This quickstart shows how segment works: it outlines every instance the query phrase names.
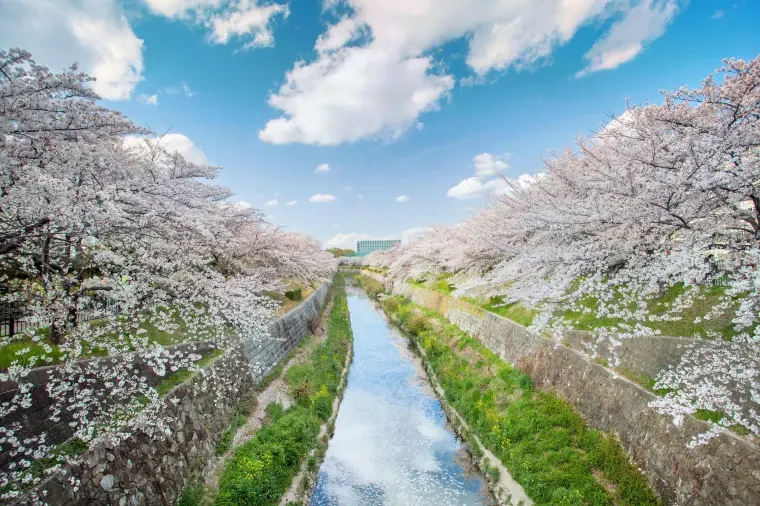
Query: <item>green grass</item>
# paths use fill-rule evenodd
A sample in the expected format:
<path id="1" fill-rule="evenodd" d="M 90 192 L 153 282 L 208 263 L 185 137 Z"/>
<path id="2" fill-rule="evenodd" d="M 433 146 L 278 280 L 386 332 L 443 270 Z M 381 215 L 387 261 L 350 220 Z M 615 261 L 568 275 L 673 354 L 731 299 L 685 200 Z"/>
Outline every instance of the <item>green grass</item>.
<path id="1" fill-rule="evenodd" d="M 281 496 L 288 488 L 299 467 L 300 463 L 316 442 L 319 429 L 319 420 L 302 406 L 294 406 L 284 413 L 278 404 L 273 403 L 268 408 L 271 422 L 259 430 L 255 437 L 238 448 L 226 466 L 220 482 L 220 489 L 215 502 L 216 506 L 265 506 L 279 504 Z"/>
<path id="2" fill-rule="evenodd" d="M 239 429 L 246 424 L 251 411 L 251 407 L 250 403 L 246 403 L 244 406 L 239 406 L 234 415 L 230 425 L 222 434 L 216 448 L 216 455 L 219 456 L 224 455 L 229 449 L 234 438 L 234 437 Z"/>
<path id="3" fill-rule="evenodd" d="M 702 286 L 697 288 L 699 292 L 692 305 L 684 309 L 679 315 L 681 319 L 670 321 L 653 321 L 639 322 L 665 336 L 684 337 L 709 337 L 714 334 L 723 339 L 730 340 L 737 334 L 732 322 L 739 301 L 734 297 L 734 304 L 724 311 L 708 320 L 702 319 L 720 302 L 726 291 L 726 287 L 712 286 Z M 587 295 L 577 302 L 580 310 L 558 312 L 555 316 L 562 319 L 569 327 L 578 330 L 592 331 L 601 328 L 612 328 L 637 323 L 619 318 L 598 316 L 599 298 Z M 487 302 L 468 297 L 461 297 L 465 301 L 516 322 L 526 327 L 531 325 L 538 311 L 526 307 L 520 303 L 504 304 L 503 297 L 491 297 Z M 413 286 L 435 290 L 450 297 L 455 288 L 448 280 L 453 274 L 445 273 L 436 275 L 428 274 L 418 279 L 410 279 L 406 282 Z M 663 294 L 647 301 L 649 312 L 655 316 L 662 316 L 678 297 L 684 293 L 687 288 L 680 284 L 668 288 Z M 612 303 L 619 303 L 623 297 L 617 293 L 612 296 Z M 634 310 L 636 305 L 632 305 L 627 309 Z M 697 318 L 702 320 L 698 323 L 694 323 Z M 571 286 L 570 292 L 576 288 Z"/>
<path id="4" fill-rule="evenodd" d="M 526 327 L 532 325 L 534 318 L 539 313 L 535 310 L 525 307 L 522 303 L 518 302 L 508 304 L 504 304 L 504 299 L 501 295 L 496 297 L 490 297 L 487 302 L 481 302 L 473 298 L 463 297 L 463 300 L 518 323 Z"/>
<path id="5" fill-rule="evenodd" d="M 649 328 L 660 331 L 661 335 L 681 337 L 708 337 L 710 333 L 715 333 L 722 338 L 729 340 L 737 334 L 733 327 L 732 320 L 737 306 L 730 307 L 716 317 L 696 323 L 694 319 L 704 317 L 717 305 L 725 294 L 726 287 L 702 286 L 698 288 L 699 294 L 691 306 L 684 309 L 679 315 L 681 319 L 672 321 L 652 321 L 642 322 Z M 558 315 L 574 328 L 580 330 L 594 330 L 600 328 L 608 328 L 628 323 L 624 319 L 608 317 L 597 317 L 596 312 L 599 307 L 598 298 L 587 296 L 579 301 L 580 306 L 591 311 L 565 311 Z M 682 284 L 669 287 L 661 296 L 647 300 L 647 308 L 652 315 L 660 316 L 666 314 L 667 310 L 677 298 L 685 292 L 686 288 Z M 613 302 L 619 302 L 622 298 L 618 295 L 614 295 Z"/>
<path id="6" fill-rule="evenodd" d="M 367 294 L 373 298 L 376 298 L 378 294 L 385 293 L 385 288 L 384 284 L 374 279 L 367 276 L 361 275 L 357 275 L 353 277 L 360 285 L 364 289 Z"/>
<path id="7" fill-rule="evenodd" d="M 697 419 L 718 424 L 725 416 L 723 412 L 704 409 L 699 409 L 692 415 Z M 750 431 L 745 427 L 741 425 L 732 425 L 727 428 L 740 436 L 746 436 L 750 434 Z"/>
<path id="8" fill-rule="evenodd" d="M 215 496 L 215 491 L 202 483 L 190 483 L 184 490 L 182 495 L 177 503 L 177 506 L 211 506 L 214 504 Z"/>
<path id="9" fill-rule="evenodd" d="M 175 387 L 189 380 L 196 375 L 187 368 L 183 368 L 176 371 L 168 376 L 156 385 L 156 389 L 159 395 L 160 396 L 164 396 Z M 204 368 L 212 361 L 225 353 L 221 350 L 214 350 L 195 363 L 196 367 Z"/>
<path id="10" fill-rule="evenodd" d="M 6 370 L 15 363 L 25 367 L 34 361 L 35 366 L 55 365 L 61 362 L 65 357 L 60 348 L 49 340 L 47 328 L 34 329 L 35 336 L 39 338 L 39 342 L 34 342 L 31 336 L 25 335 L 20 339 L 11 341 L 0 347 L 0 371 Z M 143 322 L 139 327 L 142 336 L 147 337 L 149 343 L 154 343 L 164 346 L 170 346 L 182 343 L 186 340 L 188 333 L 188 328 L 183 320 L 179 316 L 178 311 L 163 308 L 158 310 L 164 312 L 171 311 L 170 321 L 178 326 L 177 330 L 172 332 L 159 329 L 151 320 Z M 106 350 L 85 342 L 82 353 L 78 358 L 83 359 L 106 355 Z M 105 320 L 96 320 L 82 324 L 97 328 L 106 324 Z M 30 352 L 19 355 L 16 353 L 28 347 Z M 114 317 L 123 320 L 129 318 L 126 314 Z M 44 345 L 49 346 L 51 350 L 48 354 L 45 350 Z M 9 340 L 5 336 L 2 340 Z M 43 360 L 47 357 L 51 360 Z M 102 339 L 110 339 L 106 337 Z"/>
<path id="11" fill-rule="evenodd" d="M 436 314 L 423 309 L 400 297 L 383 302 L 394 320 L 421 345 L 445 392 L 446 400 L 464 417 L 473 433 L 505 464 L 516 481 L 521 484 L 536 505 L 615 505 L 638 506 L 659 504 L 642 474 L 632 465 L 620 444 L 614 437 L 589 428 L 572 406 L 552 393 L 534 390 L 529 377 L 505 363 L 481 344 Z"/>
<path id="12" fill-rule="evenodd" d="M 0 371 L 6 371 L 14 362 L 18 365 L 25 367 L 33 363 L 36 366 L 42 366 L 55 364 L 60 362 L 63 358 L 63 354 L 57 346 L 49 342 L 48 338 L 42 338 L 40 342 L 36 343 L 29 339 L 18 340 L 9 342 L 0 348 Z M 43 344 L 47 344 L 53 350 L 49 353 L 45 351 Z M 29 348 L 29 353 L 16 354 L 20 351 Z M 43 360 L 49 357 L 49 361 Z"/>
<path id="13" fill-rule="evenodd" d="M 236 449 L 224 469 L 215 503 L 218 506 L 273 506 L 278 504 L 310 450 L 318 446 L 317 438 L 320 425 L 331 416 L 332 404 L 337 395 L 345 359 L 351 346 L 352 336 L 343 275 L 339 273 L 333 285 L 333 304 L 329 317 L 327 340 L 314 349 L 307 362 L 291 367 L 285 375 L 285 381 L 294 395 L 296 404 L 284 412 L 279 404 L 270 404 L 267 408 L 269 423 L 265 424 L 253 438 Z M 187 502 L 191 500 L 194 492 L 186 489 Z M 194 506 L 201 503 L 185 502 L 189 506 Z"/>

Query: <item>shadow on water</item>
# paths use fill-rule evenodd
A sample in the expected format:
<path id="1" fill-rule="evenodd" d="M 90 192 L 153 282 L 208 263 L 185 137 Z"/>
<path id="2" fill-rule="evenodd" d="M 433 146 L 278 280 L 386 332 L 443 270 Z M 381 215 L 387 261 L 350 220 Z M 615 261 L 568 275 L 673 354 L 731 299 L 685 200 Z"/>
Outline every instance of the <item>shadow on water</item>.
<path id="1" fill-rule="evenodd" d="M 330 442 L 311 502 L 312 506 L 404 505 L 435 506 L 462 506 L 491 504 L 482 481 L 472 474 L 463 446 L 448 428 L 440 403 L 427 383 L 418 358 L 408 349 L 406 340 L 395 332 L 363 292 L 350 287 L 348 301 L 354 338 L 354 358 L 349 373 L 348 383 L 336 422 L 335 434 Z"/>

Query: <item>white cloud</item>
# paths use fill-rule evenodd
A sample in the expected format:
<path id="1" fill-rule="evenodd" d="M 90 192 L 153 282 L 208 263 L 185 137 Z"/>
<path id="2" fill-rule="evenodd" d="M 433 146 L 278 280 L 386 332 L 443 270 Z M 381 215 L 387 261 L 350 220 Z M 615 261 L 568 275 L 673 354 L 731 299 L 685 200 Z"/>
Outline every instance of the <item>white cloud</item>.
<path id="1" fill-rule="evenodd" d="M 298 62 L 286 77 L 286 81 L 278 91 L 269 97 L 269 105 L 282 111 L 282 116 L 269 121 L 259 133 L 259 139 L 276 144 L 301 143 L 320 145 L 336 145 L 369 137 L 397 138 L 417 122 L 418 116 L 425 111 L 437 109 L 441 99 L 446 96 L 455 83 L 451 76 L 431 74 L 433 60 L 430 56 L 399 59 L 395 55 L 375 46 L 344 48 L 331 54 L 323 54 L 313 63 Z"/>
<path id="2" fill-rule="evenodd" d="M 245 210 L 253 208 L 252 207 L 252 206 L 249 202 L 243 201 L 239 201 L 234 204 L 234 207 Z"/>
<path id="3" fill-rule="evenodd" d="M 286 206 L 294 206 L 296 205 L 298 201 L 296 200 L 292 200 L 285 203 Z"/>
<path id="4" fill-rule="evenodd" d="M 143 0 L 154 13 L 169 17 L 183 18 L 189 15 L 190 11 L 198 9 L 205 9 L 217 7 L 221 4 L 221 0 Z"/>
<path id="5" fill-rule="evenodd" d="M 190 87 L 185 83 L 183 82 L 181 85 L 183 91 L 188 98 L 194 97 L 193 96 L 197 93 L 192 91 Z"/>
<path id="6" fill-rule="evenodd" d="M 289 14 L 289 10 L 286 4 L 257 5 L 256 0 L 240 0 L 236 10 L 229 11 L 212 17 L 210 21 L 212 29 L 209 37 L 213 42 L 225 44 L 233 37 L 241 37 L 248 36 L 252 39 L 245 44 L 244 48 L 257 47 L 266 47 L 274 45 L 274 37 L 271 27 L 272 20 L 277 14 L 286 19 Z"/>
<path id="7" fill-rule="evenodd" d="M 323 173 L 328 172 L 331 170 L 329 164 L 324 163 L 317 166 L 314 172 L 317 173 Z"/>
<path id="8" fill-rule="evenodd" d="M 661 23 L 662 16 L 641 16 L 640 12 L 648 10 L 671 16 L 678 10 L 670 7 L 678 0 L 545 0 L 541 1 L 485 0 L 466 2 L 459 0 L 330 0 L 328 10 L 341 4 L 351 13 L 326 29 L 315 42 L 316 58 L 310 61 L 298 61 L 286 76 L 284 85 L 269 97 L 269 104 L 280 112 L 280 116 L 269 121 L 259 133 L 261 140 L 277 144 L 298 142 L 319 145 L 334 145 L 372 137 L 396 138 L 411 128 L 422 124 L 418 119 L 423 113 L 437 109 L 454 85 L 454 78 L 432 61 L 431 52 L 448 41 L 466 38 L 468 46 L 466 60 L 475 76 L 462 82 L 481 83 L 489 72 L 531 67 L 546 61 L 556 47 L 568 42 L 582 26 L 618 17 L 624 17 L 588 55 L 597 70 L 631 59 L 638 51 L 630 50 L 633 38 L 645 43 L 659 36 L 667 23 Z M 637 20 L 653 25 L 640 27 L 636 36 L 626 27 Z M 655 2 L 668 1 L 667 7 L 653 8 Z"/>
<path id="9" fill-rule="evenodd" d="M 480 153 L 474 157 L 472 165 L 476 176 L 467 178 L 448 190 L 447 196 L 458 199 L 469 199 L 507 192 L 511 190 L 511 184 L 503 177 L 502 172 L 510 166 L 505 162 L 507 155 L 499 156 L 488 153 Z M 532 184 L 536 179 L 530 175 L 524 173 L 511 183 L 524 187 Z M 542 177 L 541 173 L 535 177 Z"/>
<path id="10" fill-rule="evenodd" d="M 470 199 L 484 196 L 490 194 L 503 192 L 507 190 L 509 185 L 503 179 L 499 178 L 493 179 L 489 181 L 483 182 L 477 177 L 471 177 L 461 181 L 461 182 L 447 191 L 447 196 L 459 199 Z"/>
<path id="11" fill-rule="evenodd" d="M 276 206 L 279 204 L 278 200 L 274 199 L 268 201 L 263 205 L 268 206 Z"/>
<path id="12" fill-rule="evenodd" d="M 717 10 L 712 14 L 711 19 L 719 19 L 723 18 L 725 13 L 724 10 L 718 9 L 720 10 Z"/>
<path id="13" fill-rule="evenodd" d="M 613 69 L 631 60 L 644 50 L 646 44 L 654 40 L 663 34 L 667 26 L 679 11 L 677 0 L 668 0 L 664 2 L 657 0 L 644 0 L 627 12 L 623 19 L 613 24 L 610 30 L 599 40 L 592 47 L 584 56 L 591 63 L 575 75 L 579 77 L 592 72 Z"/>
<path id="14" fill-rule="evenodd" d="M 325 203 L 332 202 L 338 198 L 331 194 L 315 194 L 309 198 L 309 201 L 315 203 Z"/>
<path id="15" fill-rule="evenodd" d="M 149 96 L 145 94 L 141 94 L 137 96 L 137 101 L 144 104 L 151 105 L 157 105 L 158 103 L 158 97 L 156 94 Z"/>
<path id="16" fill-rule="evenodd" d="M 328 27 L 327 31 L 319 36 L 315 45 L 315 49 L 320 53 L 332 51 L 340 48 L 359 37 L 362 33 L 363 27 L 356 18 L 349 18 L 345 17 L 337 23 Z"/>
<path id="17" fill-rule="evenodd" d="M 172 134 L 166 134 L 160 137 L 156 137 L 147 139 L 137 136 L 129 136 L 125 138 L 124 143 L 125 147 L 140 149 L 145 146 L 145 142 L 158 143 L 170 152 L 176 152 L 182 155 L 189 162 L 201 164 L 208 164 L 208 160 L 202 150 L 196 146 L 194 142 L 184 135 L 174 133 Z"/>
<path id="18" fill-rule="evenodd" d="M 364 199 L 364 195 L 362 194 L 357 194 L 356 198 L 360 200 Z"/>
<path id="19" fill-rule="evenodd" d="M 509 167 L 505 160 L 506 156 L 501 157 L 488 153 L 482 153 L 475 156 L 473 160 L 473 164 L 475 168 L 475 172 L 478 177 L 495 175 L 501 173 Z"/>
<path id="20" fill-rule="evenodd" d="M 91 85 L 93 90 L 107 100 L 125 100 L 130 98 L 138 82 L 142 79 L 143 63 L 142 53 L 143 41 L 137 37 L 130 27 L 120 3 L 115 0 L 4 0 L 1 7 L 0 24 L 0 47 L 20 47 L 32 53 L 38 64 L 50 67 L 52 71 L 60 71 L 78 61 L 81 70 L 97 78 Z"/>
<path id="21" fill-rule="evenodd" d="M 409 201 L 410 199 L 411 198 L 407 195 L 401 195 L 397 197 L 396 196 L 396 201 L 400 203 L 405 203 Z"/>
<path id="22" fill-rule="evenodd" d="M 245 41 L 243 48 L 266 47 L 274 45 L 273 24 L 277 16 L 287 18 L 289 14 L 288 4 L 273 3 L 262 5 L 259 0 L 144 0 L 154 13 L 167 17 L 180 19 L 204 26 L 209 30 L 208 38 L 212 43 L 225 44 L 237 37 Z"/>
<path id="23" fill-rule="evenodd" d="M 173 95 L 181 93 L 184 93 L 186 97 L 191 98 L 197 93 L 191 89 L 187 83 L 183 82 L 178 86 L 172 86 L 168 87 L 163 90 L 165 94 Z"/>

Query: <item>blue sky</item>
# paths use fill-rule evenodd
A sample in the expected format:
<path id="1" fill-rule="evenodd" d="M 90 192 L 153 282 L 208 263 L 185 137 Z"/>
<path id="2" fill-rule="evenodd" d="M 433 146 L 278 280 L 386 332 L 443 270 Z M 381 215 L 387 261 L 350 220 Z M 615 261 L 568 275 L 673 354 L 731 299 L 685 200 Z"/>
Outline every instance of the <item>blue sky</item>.
<path id="1" fill-rule="evenodd" d="M 402 237 L 403 231 L 456 223 L 482 203 L 482 194 L 501 189 L 492 172 L 495 168 L 511 178 L 541 171 L 541 156 L 572 143 L 579 133 L 588 133 L 609 115 L 622 113 L 626 98 L 635 103 L 660 102 L 658 90 L 697 84 L 726 57 L 753 58 L 760 52 L 760 1 L 601 0 L 485 1 L 435 0 L 328 0 L 323 3 L 241 0 L 0 0 L 0 46 L 30 49 L 39 62 L 57 70 L 75 61 L 98 78 L 95 88 L 109 105 L 157 132 L 171 132 L 178 148 L 224 168 L 219 182 L 234 189 L 235 199 L 262 209 L 275 223 L 310 234 L 329 244 L 351 245 L 361 236 Z M 332 202 L 309 202 L 314 195 L 333 195 Z M 320 164 L 329 164 L 330 171 L 314 173 Z"/>

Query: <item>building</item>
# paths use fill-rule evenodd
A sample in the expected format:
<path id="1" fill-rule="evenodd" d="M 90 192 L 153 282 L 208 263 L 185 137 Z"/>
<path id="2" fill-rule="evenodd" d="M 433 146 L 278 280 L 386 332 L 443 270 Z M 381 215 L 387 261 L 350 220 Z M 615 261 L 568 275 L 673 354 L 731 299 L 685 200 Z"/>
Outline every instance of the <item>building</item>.
<path id="1" fill-rule="evenodd" d="M 400 245 L 400 240 L 361 240 L 357 242 L 357 256 L 363 256 L 375 251 L 380 250 L 387 250 L 399 245 Z"/>

